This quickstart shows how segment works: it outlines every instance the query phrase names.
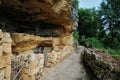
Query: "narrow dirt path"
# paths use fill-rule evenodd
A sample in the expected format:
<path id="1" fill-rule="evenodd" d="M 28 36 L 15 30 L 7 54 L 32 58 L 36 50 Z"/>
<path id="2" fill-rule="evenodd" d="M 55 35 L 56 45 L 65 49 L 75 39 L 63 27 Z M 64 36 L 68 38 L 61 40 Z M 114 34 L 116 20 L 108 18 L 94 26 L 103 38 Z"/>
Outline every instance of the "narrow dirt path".
<path id="1" fill-rule="evenodd" d="M 80 58 L 81 56 L 80 52 L 78 55 L 76 52 L 74 52 L 69 56 L 62 62 L 51 68 L 47 69 L 46 68 L 46 73 L 44 75 L 41 79 L 42 80 L 91 80 L 91 79 L 88 78 L 90 77 L 88 77 L 85 69 Z M 92 79 L 92 80 L 93 80 L 95 79 Z"/>

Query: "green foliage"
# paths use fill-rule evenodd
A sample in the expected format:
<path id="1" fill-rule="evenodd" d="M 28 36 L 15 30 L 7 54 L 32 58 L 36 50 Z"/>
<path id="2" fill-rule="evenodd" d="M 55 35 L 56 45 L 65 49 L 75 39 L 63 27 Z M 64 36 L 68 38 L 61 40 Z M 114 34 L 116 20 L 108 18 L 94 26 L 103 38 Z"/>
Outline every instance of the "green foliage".
<path id="1" fill-rule="evenodd" d="M 74 39 L 77 40 L 79 39 L 79 36 L 78 31 L 75 31 L 73 34 Z"/>
<path id="2" fill-rule="evenodd" d="M 78 9 L 79 5 L 79 1 L 77 0 L 73 0 L 74 4 L 73 6 Z"/>
<path id="3" fill-rule="evenodd" d="M 80 1 L 76 0 L 75 1 L 76 8 L 80 7 L 79 6 L 79 2 Z"/>
<path id="4" fill-rule="evenodd" d="M 79 22 L 78 25 L 79 23 L 78 29 L 80 37 L 82 35 L 84 35 L 86 37 L 93 37 L 97 36 L 99 28 L 100 23 L 99 22 L 99 17 L 97 11 L 94 9 L 80 9 L 78 10 L 79 14 L 78 12 L 79 16 Z"/>
<path id="5" fill-rule="evenodd" d="M 106 0 L 101 3 L 101 7 L 99 11 L 100 19 L 102 23 L 101 29 L 101 33 L 99 33 L 99 39 L 101 39 L 104 43 L 104 44 L 109 46 L 107 47 L 116 48 L 120 48 L 119 44 L 120 46 L 120 0 Z M 103 32 L 107 33 L 108 34 L 103 34 Z"/>
<path id="6" fill-rule="evenodd" d="M 112 55 L 112 56 L 117 58 L 120 59 L 120 49 L 113 49 L 107 48 L 109 49 L 105 49 L 106 52 Z"/>
<path id="7" fill-rule="evenodd" d="M 120 60 L 120 49 L 119 51 L 120 47 L 120 0 L 103 0 L 102 4 L 101 2 L 101 8 L 100 6 L 99 10 L 95 10 L 94 8 L 92 9 L 79 9 L 78 11 L 79 17 L 79 21 L 78 25 L 79 24 L 78 28 L 79 34 L 79 42 L 82 43 L 86 42 L 93 47 L 96 48 L 104 50 L 113 56 L 119 58 Z M 84 40 L 83 38 L 84 36 Z"/>
<path id="8" fill-rule="evenodd" d="M 85 42 L 95 48 L 99 48 L 99 49 L 103 48 L 103 43 L 102 45 L 101 41 L 94 37 L 93 38 L 89 38 L 85 39 Z"/>

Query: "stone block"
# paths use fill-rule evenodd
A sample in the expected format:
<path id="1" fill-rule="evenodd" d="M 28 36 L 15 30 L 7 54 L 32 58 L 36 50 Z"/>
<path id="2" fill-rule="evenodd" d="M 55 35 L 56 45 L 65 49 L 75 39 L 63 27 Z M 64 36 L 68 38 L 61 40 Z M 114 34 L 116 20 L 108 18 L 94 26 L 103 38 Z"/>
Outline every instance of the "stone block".
<path id="1" fill-rule="evenodd" d="M 37 57 L 40 61 L 40 59 L 44 59 L 44 54 L 36 54 Z"/>
<path id="2" fill-rule="evenodd" d="M 61 44 L 60 41 L 60 40 L 61 39 L 57 38 L 53 40 L 53 46 L 57 46 Z"/>
<path id="3" fill-rule="evenodd" d="M 37 57 L 34 61 L 30 62 L 29 67 L 31 70 L 37 67 L 39 63 Z"/>
<path id="4" fill-rule="evenodd" d="M 10 38 L 4 38 L 3 37 L 2 42 L 9 43 L 13 42 L 12 41 L 12 39 Z"/>
<path id="5" fill-rule="evenodd" d="M 9 78 L 4 78 L 4 80 L 12 80 Z"/>
<path id="6" fill-rule="evenodd" d="M 5 71 L 4 70 L 0 70 L 0 80 L 4 80 L 4 73 Z"/>
<path id="7" fill-rule="evenodd" d="M 22 74 L 25 74 L 31 76 L 38 73 L 40 69 L 39 70 L 39 66 L 38 66 L 33 69 L 28 69 L 24 68 L 22 71 Z"/>
<path id="8" fill-rule="evenodd" d="M 22 74 L 22 80 L 35 80 L 35 76 L 33 75 L 30 76 L 25 74 Z"/>
<path id="9" fill-rule="evenodd" d="M 30 65 L 27 61 L 25 64 L 25 68 L 29 69 L 29 65 Z"/>
<path id="10" fill-rule="evenodd" d="M 0 57 L 0 69 L 6 68 L 5 67 L 5 60 L 1 55 Z"/>
<path id="11" fill-rule="evenodd" d="M 4 33 L 4 37 L 6 38 L 10 38 L 11 37 L 10 34 L 11 33 L 5 32 Z"/>
<path id="12" fill-rule="evenodd" d="M 68 41 L 66 39 L 68 38 L 64 37 L 62 38 L 61 39 L 61 43 L 62 45 L 66 45 L 66 41 Z"/>
<path id="13" fill-rule="evenodd" d="M 27 57 L 28 57 L 29 61 L 31 61 L 31 62 L 35 60 L 36 59 L 36 55 L 33 53 L 29 53 Z"/>
<path id="14" fill-rule="evenodd" d="M 6 66 L 5 72 L 5 76 L 3 76 L 7 79 L 10 79 L 11 75 L 11 66 L 10 64 L 7 68 Z"/>
<path id="15" fill-rule="evenodd" d="M 2 49 L 4 53 L 11 53 L 12 49 L 11 51 L 11 43 L 2 43 Z"/>
<path id="16" fill-rule="evenodd" d="M 54 48 L 54 52 L 55 51 L 57 52 L 61 50 L 60 47 L 61 46 L 55 46 Z"/>
<path id="17" fill-rule="evenodd" d="M 57 59 L 57 57 L 51 56 L 52 57 L 48 58 L 48 61 L 52 63 L 54 63 Z"/>
<path id="18" fill-rule="evenodd" d="M 68 37 L 70 38 L 66 39 L 66 44 L 72 46 L 73 46 L 74 42 L 73 37 Z"/>
<path id="19" fill-rule="evenodd" d="M 63 52 L 56 52 L 56 53 L 58 57 L 63 54 L 61 53 Z"/>
<path id="20" fill-rule="evenodd" d="M 44 59 L 40 59 L 39 63 L 40 65 L 44 65 Z"/>
<path id="21" fill-rule="evenodd" d="M 11 56 L 12 55 L 8 54 L 3 56 L 4 61 L 5 65 L 4 63 L 5 67 L 10 66 L 11 66 Z"/>

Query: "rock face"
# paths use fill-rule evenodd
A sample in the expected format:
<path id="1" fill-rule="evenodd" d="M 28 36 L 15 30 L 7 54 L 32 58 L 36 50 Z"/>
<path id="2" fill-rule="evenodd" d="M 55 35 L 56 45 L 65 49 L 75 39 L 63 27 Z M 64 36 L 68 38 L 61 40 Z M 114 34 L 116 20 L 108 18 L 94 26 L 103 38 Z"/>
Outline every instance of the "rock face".
<path id="1" fill-rule="evenodd" d="M 114 58 L 110 55 L 101 51 L 92 49 L 90 48 L 86 48 L 83 54 L 83 59 L 85 62 L 92 70 L 98 79 L 103 80 L 120 80 L 120 60 L 118 60 Z"/>
<path id="2" fill-rule="evenodd" d="M 39 80 L 40 76 L 43 72 L 43 68 L 46 67 L 50 67 L 58 63 L 66 57 L 72 52 L 74 40 L 73 39 L 72 33 L 77 26 L 78 26 L 77 21 L 76 13 L 72 11 L 76 11 L 77 10 L 73 7 L 74 5 L 74 1 L 76 0 L 0 0 L 0 28 L 4 31 L 8 32 L 10 33 L 5 33 L 3 38 L 2 32 L 0 30 L 0 38 L 2 38 L 1 44 L 2 41 L 2 44 L 0 47 L 0 55 L 3 59 L 3 52 L 8 53 L 12 53 L 12 58 L 9 60 L 12 65 L 12 69 L 10 65 L 0 72 L 0 78 L 0 80 L 2 80 L 4 76 L 4 75 L 1 75 L 5 73 L 5 75 L 6 76 L 10 75 L 11 72 L 11 78 L 15 80 L 19 80 L 20 78 L 23 80 Z M 10 77 L 5 77 L 8 80 L 10 80 Z M 0 67 L 2 63 L 1 61 L 0 65 Z M 8 75 L 6 75 L 6 72 L 7 72 Z M 11 47 L 11 45 L 12 46 L 12 50 Z M 1 57 L 0 60 L 2 60 Z M 12 64 L 11 62 L 12 59 Z M 12 41 L 12 45 L 11 44 Z"/>
<path id="3" fill-rule="evenodd" d="M 12 42 L 10 34 L 7 32 L 2 32 L 1 28 L 0 31 L 0 80 L 10 80 L 11 74 L 11 54 L 12 56 L 11 52 L 12 54 L 11 47 L 11 42 Z"/>
<path id="4" fill-rule="evenodd" d="M 46 23 L 50 23 L 62 26 L 63 27 L 69 29 L 64 25 L 73 25 L 73 21 L 74 22 L 72 18 L 73 14 L 73 1 L 75 0 L 1 0 L 0 8 L 1 7 L 0 13 L 5 16 L 9 18 L 14 21 L 21 22 L 29 22 L 29 23 L 33 22 Z M 73 28 L 73 27 L 68 26 L 68 27 Z"/>

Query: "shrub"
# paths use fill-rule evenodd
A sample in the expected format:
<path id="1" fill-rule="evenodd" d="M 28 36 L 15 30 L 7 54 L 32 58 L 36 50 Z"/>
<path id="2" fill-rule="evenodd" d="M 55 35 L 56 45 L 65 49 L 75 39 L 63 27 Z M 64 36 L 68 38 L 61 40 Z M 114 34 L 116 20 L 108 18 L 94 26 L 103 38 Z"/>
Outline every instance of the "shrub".
<path id="1" fill-rule="evenodd" d="M 96 38 L 92 37 L 94 38 L 87 38 L 86 37 L 85 42 L 95 48 L 97 48 L 102 49 L 103 47 L 103 45 L 101 41 Z"/>
<path id="2" fill-rule="evenodd" d="M 112 49 L 108 48 L 110 49 L 106 49 L 106 52 L 112 55 L 112 56 L 117 58 L 120 59 L 120 49 Z"/>
<path id="3" fill-rule="evenodd" d="M 73 34 L 74 39 L 77 40 L 79 39 L 79 36 L 78 31 L 75 31 Z"/>

